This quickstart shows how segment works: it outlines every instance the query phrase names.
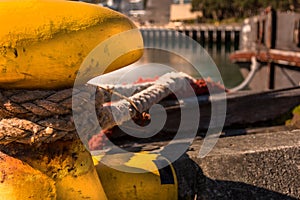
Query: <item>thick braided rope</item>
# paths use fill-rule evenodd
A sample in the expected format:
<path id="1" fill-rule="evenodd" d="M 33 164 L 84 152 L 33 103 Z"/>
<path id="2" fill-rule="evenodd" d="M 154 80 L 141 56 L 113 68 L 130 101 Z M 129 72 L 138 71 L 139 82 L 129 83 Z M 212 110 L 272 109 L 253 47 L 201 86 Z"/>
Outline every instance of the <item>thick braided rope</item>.
<path id="1" fill-rule="evenodd" d="M 183 73 L 169 73 L 162 76 L 156 81 L 147 88 L 139 92 L 128 98 L 130 101 L 126 100 L 122 100 L 115 102 L 108 106 L 102 107 L 99 111 L 100 122 L 101 126 L 107 128 L 111 128 L 116 125 L 119 125 L 131 119 L 141 113 L 148 110 L 153 105 L 159 102 L 163 99 L 168 96 L 172 93 L 177 93 L 177 95 L 182 96 L 185 92 L 190 90 L 185 89 L 189 86 L 190 82 L 194 80 L 193 78 Z M 125 93 L 128 87 L 124 87 Z M 122 89 L 118 87 L 118 91 L 122 91 Z"/>
<path id="2" fill-rule="evenodd" d="M 6 144 L 11 142 L 28 143 L 51 142 L 61 138 L 70 139 L 77 136 L 72 117 L 72 94 L 82 92 L 86 93 L 84 101 L 91 101 L 92 99 L 96 99 L 95 103 L 97 108 L 101 108 L 103 101 L 102 91 L 99 88 L 96 93 L 88 92 L 86 91 L 94 89 L 92 86 L 82 86 L 81 88 L 71 89 L 73 88 L 58 91 L 26 90 L 0 90 L 0 144 Z"/>
<path id="3" fill-rule="evenodd" d="M 106 129 L 121 124 L 135 116 L 147 110 L 154 104 L 159 102 L 173 92 L 180 91 L 184 91 L 187 84 L 191 78 L 182 73 L 170 73 L 161 77 L 152 84 L 149 84 L 148 87 L 137 87 L 134 95 L 126 99 L 113 103 L 109 106 L 102 107 L 104 100 L 104 91 L 99 87 L 95 89 L 95 86 L 86 85 L 75 89 L 74 88 L 56 91 L 26 90 L 0 90 L 0 144 L 6 144 L 14 142 L 29 144 L 35 143 L 50 142 L 63 138 L 69 139 L 78 137 L 73 119 L 72 110 L 72 95 L 80 96 L 78 101 L 86 102 L 96 102 L 92 105 L 84 104 L 83 105 L 93 106 L 96 111 L 98 119 L 98 123 L 88 120 L 84 120 L 83 127 L 86 127 L 86 134 L 95 134 L 100 123 L 101 129 Z M 88 109 L 79 106 L 76 110 L 86 114 L 86 119 L 89 116 Z M 75 105 L 81 105 L 80 102 L 75 103 Z M 88 139 L 92 135 L 87 135 Z"/>
<path id="4" fill-rule="evenodd" d="M 114 92 L 116 92 L 123 95 L 124 96 L 129 97 L 137 93 L 142 91 L 151 86 L 155 83 L 153 82 L 147 82 L 149 83 L 135 84 L 129 84 L 123 85 L 125 84 L 111 85 L 101 85 L 102 88 L 106 88 L 106 90 L 103 90 L 104 98 L 104 102 L 117 101 L 122 100 L 123 98 L 113 94 L 115 94 Z M 112 91 L 114 91 L 113 92 L 109 92 Z"/>

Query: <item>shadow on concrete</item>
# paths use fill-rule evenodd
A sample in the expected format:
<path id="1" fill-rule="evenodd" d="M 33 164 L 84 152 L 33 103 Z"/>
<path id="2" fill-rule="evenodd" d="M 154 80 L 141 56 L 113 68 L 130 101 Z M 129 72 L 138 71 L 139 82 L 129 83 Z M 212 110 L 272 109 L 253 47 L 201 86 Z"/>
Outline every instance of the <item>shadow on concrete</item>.
<path id="1" fill-rule="evenodd" d="M 199 165 L 189 158 L 189 157 L 186 153 L 173 163 L 176 172 L 179 188 L 179 200 L 216 200 L 220 199 L 225 200 L 270 200 L 297 200 L 295 198 L 262 188 L 240 182 L 227 181 L 217 180 L 213 180 L 209 178 L 204 175 L 202 170 Z"/>
<path id="2" fill-rule="evenodd" d="M 179 199 L 186 199 L 213 200 L 217 199 L 228 200 L 234 199 L 251 200 L 296 200 L 299 194 L 297 192 L 297 171 L 290 171 L 296 169 L 298 160 L 298 151 L 297 147 L 291 147 L 292 144 L 297 144 L 298 140 L 298 133 L 286 132 L 282 132 L 282 127 L 273 127 L 265 130 L 260 128 L 250 131 L 242 128 L 238 129 L 225 130 L 221 137 L 222 142 L 219 142 L 219 146 L 217 150 L 221 152 L 229 147 L 232 154 L 222 154 L 201 160 L 195 160 L 191 152 L 196 151 L 201 143 L 201 140 L 195 141 L 188 151 L 188 154 L 183 155 L 172 164 L 175 168 L 179 186 Z M 125 137 L 115 138 L 115 144 L 120 145 L 124 149 L 131 152 L 150 151 L 162 152 L 167 149 L 166 146 L 173 136 L 172 134 L 161 132 L 152 138 L 142 139 L 136 139 L 132 141 L 132 137 Z M 248 154 L 242 154 L 245 156 L 235 156 L 234 151 L 241 152 L 250 148 L 261 151 Z M 265 132 L 273 133 L 271 134 L 258 134 L 253 137 L 236 137 L 233 141 L 231 136 L 238 136 Z M 253 184 L 246 184 L 254 182 L 269 187 L 278 188 L 282 190 L 271 190 L 256 186 Z M 219 175 L 214 177 L 225 177 L 221 180 L 214 180 L 204 175 L 203 171 L 213 176 L 217 174 Z M 285 191 L 291 193 L 292 197 L 276 191 Z M 243 182 L 231 181 L 236 179 L 249 181 L 247 183 Z M 172 150 L 168 151 L 172 155 L 177 148 L 169 148 Z M 246 170 L 252 169 L 249 174 Z M 168 153 L 163 155 L 168 158 Z M 200 165 L 204 167 L 202 172 Z M 280 147 L 290 147 L 284 148 L 277 149 Z M 243 177 L 238 177 L 240 173 Z M 273 132 L 280 131 L 276 134 Z M 237 145 L 242 143 L 243 146 Z M 177 146 L 177 143 L 172 144 Z"/>

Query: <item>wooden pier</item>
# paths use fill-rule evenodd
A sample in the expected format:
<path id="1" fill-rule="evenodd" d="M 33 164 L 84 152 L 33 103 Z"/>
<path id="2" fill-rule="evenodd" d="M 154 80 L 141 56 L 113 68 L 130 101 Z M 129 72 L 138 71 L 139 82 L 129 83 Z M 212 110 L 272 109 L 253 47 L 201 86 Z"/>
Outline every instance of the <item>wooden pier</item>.
<path id="1" fill-rule="evenodd" d="M 164 27 L 157 27 L 153 26 L 149 27 L 141 27 L 140 29 L 144 37 L 148 38 L 152 38 L 154 37 L 163 39 L 167 37 L 175 37 L 176 33 L 177 32 L 181 33 L 190 37 L 196 41 L 200 43 L 208 43 L 206 42 L 215 43 L 233 43 L 238 45 L 239 44 L 241 27 L 239 26 L 223 26 L 203 25 L 200 25 L 196 26 L 184 26 L 172 28 Z"/>
<path id="2" fill-rule="evenodd" d="M 231 60 L 240 64 L 242 74 L 246 77 L 250 70 L 251 57 L 253 57 L 262 64 L 252 81 L 249 85 L 251 89 L 259 90 L 276 89 L 299 86 L 300 74 L 300 14 L 291 12 L 278 12 L 268 7 L 264 12 L 257 16 L 245 20 L 241 30 L 241 37 L 239 50 L 233 53 L 230 57 Z"/>

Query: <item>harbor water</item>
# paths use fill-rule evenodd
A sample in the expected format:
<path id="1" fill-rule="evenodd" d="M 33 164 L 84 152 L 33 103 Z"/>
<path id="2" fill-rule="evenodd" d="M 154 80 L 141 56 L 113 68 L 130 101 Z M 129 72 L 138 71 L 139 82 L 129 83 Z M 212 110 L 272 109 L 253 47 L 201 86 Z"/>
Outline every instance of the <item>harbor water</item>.
<path id="1" fill-rule="evenodd" d="M 236 41 L 224 41 L 220 42 L 198 39 L 198 41 L 191 38 L 175 30 L 162 30 L 158 31 L 142 30 L 142 34 L 145 48 L 143 57 L 137 62 L 125 68 L 111 73 L 111 74 L 102 76 L 93 81 L 99 84 L 103 83 L 107 84 L 117 84 L 130 83 L 141 77 L 146 78 L 152 78 L 171 71 L 182 71 L 196 78 L 210 78 L 218 82 L 224 83 L 226 88 L 231 88 L 244 81 L 238 65 L 230 62 L 229 57 L 230 53 L 238 49 L 238 43 Z"/>
<path id="2" fill-rule="evenodd" d="M 176 69 L 176 70 L 185 72 L 197 78 L 201 77 L 208 78 L 207 75 L 214 79 L 215 73 L 206 71 L 210 69 L 209 66 L 214 67 L 213 64 L 218 68 L 224 83 L 227 88 L 231 88 L 237 85 L 243 81 L 243 78 L 238 65 L 231 62 L 229 58 L 230 53 L 238 49 L 239 45 L 236 39 L 232 40 L 218 41 L 213 41 L 208 39 L 198 38 L 196 40 L 183 34 L 186 32 L 180 33 L 173 30 L 151 32 L 148 30 L 143 30 L 142 33 L 144 38 L 145 46 L 150 47 L 145 53 L 144 57 L 142 58 L 140 62 L 150 63 L 152 62 L 164 64 Z M 190 66 L 191 62 L 197 66 Z M 199 69 L 203 71 L 199 75 Z M 201 65 L 205 65 L 206 66 L 201 68 Z M 155 47 L 155 50 L 150 48 Z M 198 70 L 194 69 L 198 67 Z"/>

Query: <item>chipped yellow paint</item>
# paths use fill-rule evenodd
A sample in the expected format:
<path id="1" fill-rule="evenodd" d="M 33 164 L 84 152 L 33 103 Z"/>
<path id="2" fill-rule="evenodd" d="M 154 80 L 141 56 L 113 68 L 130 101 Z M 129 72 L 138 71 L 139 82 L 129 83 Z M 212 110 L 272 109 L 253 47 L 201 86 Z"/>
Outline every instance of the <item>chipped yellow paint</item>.
<path id="1" fill-rule="evenodd" d="M 100 179 L 106 195 L 108 199 L 114 199 L 118 200 L 129 199 L 136 199 L 150 200 L 155 199 L 174 200 L 178 199 L 178 184 L 175 171 L 171 163 L 165 158 L 157 154 L 151 154 L 143 152 L 139 153 L 129 153 L 125 153 L 93 156 L 93 160 L 96 167 L 97 172 Z M 171 171 L 167 171 L 165 170 L 159 171 L 158 166 L 153 162 L 162 160 L 168 163 Z M 172 173 L 174 183 L 162 183 L 162 178 L 163 180 L 166 174 L 161 173 Z M 166 175 L 170 177 L 170 174 Z"/>
<path id="2" fill-rule="evenodd" d="M 55 182 L 50 178 L 44 174 L 25 163 L 17 159 L 4 154 L 5 153 L 0 152 L 0 200 L 19 200 L 23 199 L 40 200 L 56 200 L 56 193 Z"/>
<path id="3" fill-rule="evenodd" d="M 81 200 L 85 199 L 100 200 L 106 200 L 107 198 L 99 179 L 90 154 L 83 145 L 79 139 L 72 141 L 57 141 L 53 143 L 45 144 L 39 148 L 27 147 L 26 152 L 19 159 L 27 163 L 35 169 L 43 173 L 49 177 L 52 178 L 55 183 L 56 195 L 56 200 Z"/>
<path id="4" fill-rule="evenodd" d="M 125 31 L 132 30 L 137 27 L 125 16 L 112 10 L 95 5 L 85 3 L 59 0 L 2 0 L 0 3 L 0 88 L 21 88 L 32 89 L 36 88 L 47 89 L 53 89 L 69 87 L 73 86 L 77 74 L 82 63 L 88 54 L 99 44 L 109 38 Z M 106 62 L 96 69 L 88 69 L 94 73 L 89 73 L 82 77 L 82 81 L 86 81 L 105 72 L 109 72 L 125 66 L 138 60 L 142 54 L 143 41 L 139 31 L 133 31 L 131 35 L 131 39 L 125 40 L 121 37 L 114 40 L 117 44 L 128 45 L 128 51 L 111 63 Z M 98 56 L 108 59 L 108 54 L 103 53 Z M 109 49 L 113 52 L 116 49 Z"/>

